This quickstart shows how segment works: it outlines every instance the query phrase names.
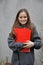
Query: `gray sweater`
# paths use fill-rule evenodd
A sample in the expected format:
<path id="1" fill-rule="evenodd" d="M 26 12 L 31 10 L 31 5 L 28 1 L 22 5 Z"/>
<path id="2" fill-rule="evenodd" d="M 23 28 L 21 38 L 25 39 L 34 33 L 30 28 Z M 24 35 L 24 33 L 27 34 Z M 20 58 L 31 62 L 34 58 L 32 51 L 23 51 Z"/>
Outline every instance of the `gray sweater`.
<path id="1" fill-rule="evenodd" d="M 40 49 L 41 47 L 41 40 L 38 34 L 38 32 L 37 32 L 35 27 L 34 26 L 34 30 L 31 41 L 34 42 L 35 46 L 31 48 L 30 47 L 31 52 L 24 52 L 26 53 L 22 52 L 19 52 L 19 49 L 20 51 L 23 47 L 23 44 L 20 42 L 15 42 L 13 37 L 10 35 L 8 37 L 8 45 L 9 47 L 13 52 L 11 61 L 12 65 L 34 65 L 34 49 Z"/>

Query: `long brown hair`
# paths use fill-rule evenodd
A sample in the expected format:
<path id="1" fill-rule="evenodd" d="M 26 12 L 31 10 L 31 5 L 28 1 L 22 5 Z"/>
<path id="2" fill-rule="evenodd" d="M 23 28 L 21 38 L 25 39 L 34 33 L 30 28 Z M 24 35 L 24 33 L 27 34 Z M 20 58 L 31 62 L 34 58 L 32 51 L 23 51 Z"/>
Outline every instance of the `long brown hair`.
<path id="1" fill-rule="evenodd" d="M 18 18 L 20 13 L 24 11 L 25 12 L 26 12 L 28 18 L 27 23 L 28 21 L 27 26 L 27 27 L 31 29 L 33 32 L 33 23 L 31 23 L 31 21 L 28 11 L 25 9 L 20 9 L 17 14 L 16 17 L 16 18 L 12 27 L 11 33 L 12 33 L 14 28 L 19 26 L 19 25 L 18 21 L 19 23 Z"/>

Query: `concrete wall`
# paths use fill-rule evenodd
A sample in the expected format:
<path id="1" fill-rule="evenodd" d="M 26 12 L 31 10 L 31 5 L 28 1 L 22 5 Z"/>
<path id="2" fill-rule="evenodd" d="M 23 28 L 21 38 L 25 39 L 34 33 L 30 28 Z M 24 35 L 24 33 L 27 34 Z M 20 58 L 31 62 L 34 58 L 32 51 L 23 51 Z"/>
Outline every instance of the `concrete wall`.
<path id="1" fill-rule="evenodd" d="M 18 10 L 22 8 L 26 8 L 30 14 L 30 16 L 33 23 L 35 23 L 37 30 L 42 38 L 42 42 L 43 42 L 43 0 L 26 0 L 24 1 L 24 0 L 0 0 L 0 59 L 2 59 L 5 60 L 7 55 L 9 57 L 9 61 L 11 61 L 11 55 L 12 55 L 12 51 L 9 49 L 9 47 L 8 47 L 7 38 L 8 38 L 8 35 L 10 31 L 16 16 L 16 14 L 17 14 Z M 40 50 L 35 50 L 35 57 L 36 57 L 36 61 L 38 65 L 41 65 L 41 63 L 40 63 L 40 57 L 41 56 L 40 53 L 41 53 L 41 49 Z M 37 58 L 39 58 L 37 59 Z M 38 61 L 37 61 L 38 60 Z"/>

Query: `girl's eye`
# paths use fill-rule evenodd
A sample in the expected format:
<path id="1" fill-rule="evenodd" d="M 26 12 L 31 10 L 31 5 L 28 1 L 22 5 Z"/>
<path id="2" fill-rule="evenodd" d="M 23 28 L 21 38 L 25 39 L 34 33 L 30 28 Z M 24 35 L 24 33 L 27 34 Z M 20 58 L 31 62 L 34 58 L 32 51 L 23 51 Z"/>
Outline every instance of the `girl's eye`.
<path id="1" fill-rule="evenodd" d="M 22 17 L 22 16 L 19 18 L 28 18 L 26 16 Z"/>
<path id="2" fill-rule="evenodd" d="M 22 18 L 24 17 L 19 17 Z"/>
<path id="3" fill-rule="evenodd" d="M 25 15 L 24 18 L 27 18 Z"/>

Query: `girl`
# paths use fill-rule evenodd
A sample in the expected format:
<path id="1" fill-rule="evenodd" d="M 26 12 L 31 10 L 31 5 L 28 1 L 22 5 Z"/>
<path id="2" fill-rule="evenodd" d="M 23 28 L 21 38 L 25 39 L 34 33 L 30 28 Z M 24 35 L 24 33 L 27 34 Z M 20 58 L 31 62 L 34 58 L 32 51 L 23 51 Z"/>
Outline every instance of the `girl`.
<path id="1" fill-rule="evenodd" d="M 11 32 L 9 34 L 8 41 L 8 45 L 11 50 L 12 48 L 13 53 L 12 58 L 12 63 L 11 61 L 12 65 L 34 65 L 34 49 L 40 49 L 41 45 L 41 40 L 39 36 L 37 30 L 36 32 L 36 28 L 32 22 L 31 22 L 29 14 L 27 10 L 25 9 L 21 9 L 17 14 L 16 18 L 13 25 Z"/>

